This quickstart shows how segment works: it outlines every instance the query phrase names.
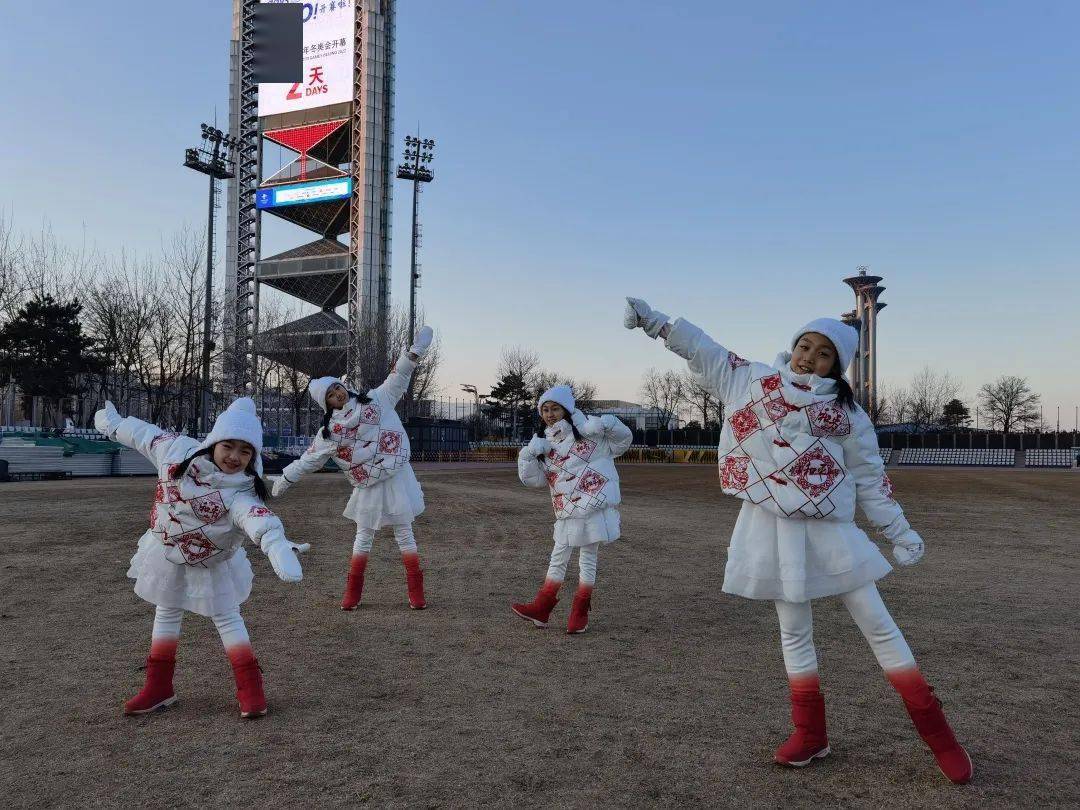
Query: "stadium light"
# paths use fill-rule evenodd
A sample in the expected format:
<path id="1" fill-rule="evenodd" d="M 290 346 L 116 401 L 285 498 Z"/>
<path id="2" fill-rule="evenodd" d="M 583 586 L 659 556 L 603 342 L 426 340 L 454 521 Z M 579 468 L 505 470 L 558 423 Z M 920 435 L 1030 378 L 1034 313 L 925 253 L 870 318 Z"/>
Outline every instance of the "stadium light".
<path id="1" fill-rule="evenodd" d="M 433 172 L 425 165 L 433 159 L 434 140 L 428 138 L 422 141 L 417 137 L 408 134 L 404 140 L 406 147 L 404 151 L 405 162 L 398 166 L 396 174 L 397 178 L 413 181 L 413 194 L 410 289 L 409 340 L 413 340 L 415 332 L 416 291 L 419 279 L 417 260 L 417 250 L 419 243 L 420 233 L 418 220 L 420 183 L 431 183 L 434 177 Z"/>
<path id="2" fill-rule="evenodd" d="M 211 337 L 211 325 L 212 321 L 211 304 L 214 239 L 214 214 L 216 206 L 217 184 L 219 180 L 229 179 L 235 176 L 233 171 L 234 159 L 231 150 L 231 138 L 215 127 L 202 123 L 200 127 L 202 140 L 212 145 L 185 149 L 184 166 L 209 176 L 209 194 L 207 224 L 206 286 L 205 290 L 202 364 L 200 430 L 209 431 L 211 390 L 210 381 L 210 356 L 214 347 Z"/>

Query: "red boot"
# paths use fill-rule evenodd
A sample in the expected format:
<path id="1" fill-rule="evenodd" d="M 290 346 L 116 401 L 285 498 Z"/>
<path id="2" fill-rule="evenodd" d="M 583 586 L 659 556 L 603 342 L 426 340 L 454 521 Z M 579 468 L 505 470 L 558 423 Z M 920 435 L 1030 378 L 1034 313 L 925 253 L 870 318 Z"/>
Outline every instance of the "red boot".
<path id="1" fill-rule="evenodd" d="M 233 660 L 232 662 L 237 689 L 237 697 L 240 709 L 240 718 L 249 719 L 259 717 L 267 714 L 267 704 L 264 693 L 260 666 L 254 656 L 242 661 Z"/>
<path id="2" fill-rule="evenodd" d="M 966 784 L 971 780 L 973 773 L 973 764 L 967 752 L 958 742 L 942 711 L 941 703 L 934 693 L 933 687 L 929 686 L 917 670 L 910 670 L 903 673 L 889 673 L 888 677 L 903 699 L 907 710 L 917 731 L 934 755 L 940 770 L 954 784 Z"/>
<path id="3" fill-rule="evenodd" d="M 134 697 L 125 703 L 124 713 L 128 715 L 145 714 L 170 705 L 176 701 L 173 685 L 175 658 L 162 658 L 151 655 L 146 661 L 146 679 L 143 689 Z"/>
<path id="4" fill-rule="evenodd" d="M 796 729 L 791 735 L 775 752 L 774 758 L 777 763 L 793 767 L 803 767 L 809 765 L 813 760 L 827 756 L 830 752 L 826 731 L 826 722 L 824 698 L 819 689 L 808 691 L 791 689 L 791 717 Z"/>
<path id="5" fill-rule="evenodd" d="M 420 567 L 418 553 L 409 553 L 401 555 L 406 572 L 408 595 L 410 607 L 415 610 L 423 610 L 426 606 L 423 573 Z"/>
<path id="6" fill-rule="evenodd" d="M 546 579 L 531 603 L 516 603 L 511 606 L 512 611 L 521 618 L 531 620 L 536 627 L 545 628 L 552 610 L 558 601 L 557 594 L 562 583 Z"/>
<path id="7" fill-rule="evenodd" d="M 352 556 L 347 582 L 341 605 L 342 611 L 352 611 L 358 607 L 361 599 L 368 556 L 365 552 Z"/>
<path id="8" fill-rule="evenodd" d="M 591 605 L 592 586 L 580 583 L 573 600 L 566 630 L 567 634 L 577 634 L 584 633 L 588 628 L 588 616 Z"/>

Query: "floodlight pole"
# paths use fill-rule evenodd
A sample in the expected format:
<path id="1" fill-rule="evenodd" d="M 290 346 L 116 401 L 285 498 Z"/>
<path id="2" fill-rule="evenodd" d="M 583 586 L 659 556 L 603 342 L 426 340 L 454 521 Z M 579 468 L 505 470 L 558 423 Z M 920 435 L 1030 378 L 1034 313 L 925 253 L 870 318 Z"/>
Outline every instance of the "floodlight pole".
<path id="1" fill-rule="evenodd" d="M 212 150 L 194 148 L 186 150 L 184 165 L 209 176 L 207 235 L 207 249 L 202 350 L 201 403 L 199 429 L 203 432 L 209 432 L 211 397 L 210 366 L 211 353 L 214 346 L 212 339 L 212 301 L 214 226 L 214 217 L 218 180 L 228 179 L 234 176 L 231 169 L 232 159 L 228 152 L 222 153 L 222 145 L 227 150 L 236 146 L 236 142 L 216 128 L 202 124 L 202 137 L 213 145 Z"/>
<path id="2" fill-rule="evenodd" d="M 415 336 L 416 289 L 419 275 L 417 271 L 417 249 L 419 238 L 418 224 L 419 184 L 433 181 L 433 172 L 425 165 L 433 159 L 434 140 L 410 136 L 406 136 L 405 141 L 406 147 L 404 153 L 405 163 L 399 165 L 396 175 L 399 179 L 411 179 L 413 183 L 412 231 L 410 273 L 410 308 L 408 341 L 412 342 Z"/>

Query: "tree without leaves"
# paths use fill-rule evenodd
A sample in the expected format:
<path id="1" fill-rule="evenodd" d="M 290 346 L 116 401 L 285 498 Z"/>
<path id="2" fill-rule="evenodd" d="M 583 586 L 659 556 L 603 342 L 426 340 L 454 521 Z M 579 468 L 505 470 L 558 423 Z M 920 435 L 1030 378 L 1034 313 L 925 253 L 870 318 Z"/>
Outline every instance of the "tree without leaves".
<path id="1" fill-rule="evenodd" d="M 690 371 L 685 371 L 682 376 L 686 402 L 691 406 L 691 415 L 697 414 L 700 419 L 694 420 L 707 429 L 715 429 L 722 425 L 724 416 L 724 408 L 723 404 L 710 389 L 705 386 L 700 376 Z"/>
<path id="2" fill-rule="evenodd" d="M 11 218 L 0 211 L 0 322 L 5 322 L 13 317 L 29 288 L 25 270 L 25 250 L 22 238 L 16 236 Z"/>
<path id="3" fill-rule="evenodd" d="M 883 382 L 879 387 L 878 400 L 878 408 L 876 414 L 875 425 L 892 424 L 898 424 L 908 421 L 911 411 L 910 392 L 906 387 L 896 386 Z"/>
<path id="4" fill-rule="evenodd" d="M 434 398 L 439 392 L 438 372 L 442 362 L 442 352 L 441 335 L 434 329 L 432 342 L 422 357 L 417 361 L 406 398 L 415 404 Z M 392 308 L 389 319 L 389 344 L 391 357 L 395 359 L 412 345 L 413 337 L 409 335 L 408 309 L 402 306 Z M 418 307 L 415 314 L 416 333 L 427 323 L 423 308 Z"/>
<path id="5" fill-rule="evenodd" d="M 496 419 L 508 418 L 510 422 L 510 439 L 516 441 L 521 432 L 519 425 L 531 428 L 534 421 L 532 417 L 532 406 L 535 395 L 536 375 L 540 372 L 539 359 L 536 353 L 519 346 L 503 348 L 496 371 L 497 381 L 491 392 L 490 399 L 494 401 L 488 411 L 490 417 Z"/>
<path id="6" fill-rule="evenodd" d="M 1041 414 L 1039 409 L 1040 395 L 1032 392 L 1025 378 L 1006 375 L 991 383 L 984 384 L 980 390 L 980 400 L 987 413 L 988 419 L 992 427 L 999 427 L 1006 434 L 1013 429 L 1041 425 Z"/>
<path id="7" fill-rule="evenodd" d="M 678 412 L 686 397 L 685 383 L 681 374 L 672 370 L 661 372 L 652 367 L 644 375 L 640 390 L 644 403 L 649 407 L 656 409 L 661 426 L 667 426 Z"/>
<path id="8" fill-rule="evenodd" d="M 571 377 L 547 370 L 537 372 L 532 384 L 535 392 L 533 397 L 536 401 L 547 390 L 557 385 L 566 385 L 570 387 L 574 395 L 576 408 L 584 412 L 589 410 L 593 407 L 596 400 L 596 385 L 588 380 L 576 380 Z"/>
<path id="9" fill-rule="evenodd" d="M 519 346 L 503 347 L 496 370 L 497 377 L 513 375 L 532 384 L 535 375 L 540 371 L 538 355 L 534 352 Z"/>
<path id="10" fill-rule="evenodd" d="M 908 414 L 908 420 L 914 423 L 917 430 L 923 431 L 928 427 L 939 424 L 945 404 L 950 400 L 956 398 L 962 388 L 960 382 L 947 372 L 938 373 L 927 366 L 916 374 L 906 392 Z"/>
<path id="11" fill-rule="evenodd" d="M 574 393 L 577 409 L 584 411 L 588 411 L 595 407 L 595 403 L 597 399 L 597 390 L 594 383 L 585 379 L 576 379 L 568 377 L 565 382 L 570 386 Z"/>
<path id="12" fill-rule="evenodd" d="M 149 338 L 151 361 L 140 368 L 140 379 L 150 399 L 152 418 L 181 426 L 200 413 L 201 369 L 203 335 L 205 315 L 205 238 L 187 227 L 174 234 L 162 249 L 159 268 L 151 276 L 146 288 L 153 291 L 155 306 Z M 216 322 L 209 323 L 211 342 L 216 339 Z M 215 310 L 212 296 L 211 313 Z"/>
<path id="13" fill-rule="evenodd" d="M 271 361 L 263 357 L 262 363 L 266 365 L 260 378 L 267 387 L 271 379 L 276 380 L 277 395 L 274 404 L 279 407 L 283 404 L 289 408 L 291 427 L 295 435 L 300 435 L 300 416 L 307 405 L 309 377 L 298 369 L 306 363 L 307 341 L 303 336 L 284 330 L 276 333 L 270 346 L 278 360 Z M 274 301 L 263 309 L 262 320 L 267 331 L 296 319 L 296 314 L 291 310 L 281 310 Z"/>
<path id="14" fill-rule="evenodd" d="M 138 266 L 122 253 L 117 264 L 104 270 L 87 290 L 84 311 L 87 330 L 98 342 L 104 372 L 99 378 L 93 406 L 99 406 L 106 399 L 112 399 L 126 411 L 136 374 L 150 363 L 150 332 L 159 309 L 159 285 L 147 266 Z"/>
<path id="15" fill-rule="evenodd" d="M 51 225 L 45 222 L 37 234 L 26 239 L 24 243 L 24 276 L 28 294 L 40 298 L 48 295 L 58 301 L 65 300 L 73 291 L 82 290 L 89 286 L 100 270 L 102 260 L 98 252 L 87 248 L 85 244 L 75 249 L 61 243 L 52 230 Z"/>
<path id="16" fill-rule="evenodd" d="M 401 353 L 412 345 L 412 339 L 409 334 L 408 311 L 402 307 L 392 307 L 384 324 L 372 323 L 361 327 L 359 331 L 357 352 L 362 379 L 349 379 L 357 388 L 367 389 L 377 387 L 386 379 Z M 442 362 L 441 337 L 436 333 L 428 350 L 416 365 L 405 400 L 414 402 L 433 397 L 439 391 L 438 372 Z M 424 314 L 422 309 L 417 309 L 416 324 L 417 332 L 424 324 Z"/>

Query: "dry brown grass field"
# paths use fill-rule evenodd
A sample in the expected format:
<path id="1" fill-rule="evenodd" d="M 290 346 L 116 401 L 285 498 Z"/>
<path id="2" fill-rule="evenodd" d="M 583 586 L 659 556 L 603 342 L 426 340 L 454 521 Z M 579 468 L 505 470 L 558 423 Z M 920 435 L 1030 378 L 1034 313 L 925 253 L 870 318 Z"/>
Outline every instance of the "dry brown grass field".
<path id="1" fill-rule="evenodd" d="M 153 608 L 136 597 L 124 575 L 153 495 L 150 478 L 0 484 L 0 795 L 8 807 L 119 806 L 635 807 L 684 805 L 714 807 L 979 807 L 1080 805 L 1077 697 L 1080 693 L 1080 475 L 1067 472 L 898 469 L 893 475 L 898 497 L 929 546 L 924 561 L 881 580 L 883 594 L 976 764 L 974 783 L 958 788 L 942 778 L 854 625 L 836 599 L 815 602 L 816 632 L 833 755 L 799 772 L 772 765 L 771 751 L 788 734 L 786 687 L 773 606 L 724 595 L 720 590 L 727 543 L 739 502 L 721 495 L 713 466 L 622 466 L 624 539 L 602 550 L 590 631 L 578 637 L 563 634 L 570 599 L 565 590 L 549 630 L 540 631 L 509 613 L 509 602 L 531 597 L 546 570 L 552 516 L 545 493 L 521 487 L 510 465 L 417 466 L 429 508 L 415 525 L 427 576 L 430 610 L 410 612 L 395 545 L 388 531 L 377 536 L 361 610 L 346 614 L 337 609 L 353 534 L 342 513 L 349 486 L 340 474 L 309 478 L 274 505 L 293 540 L 313 543 L 301 585 L 280 583 L 257 548 L 247 547 L 257 575 L 252 598 L 242 607 L 265 678 L 271 714 L 257 721 L 238 720 L 229 665 L 209 619 L 186 616 L 178 657 L 175 707 L 140 719 L 121 716 L 121 704 L 140 688 Z"/>

